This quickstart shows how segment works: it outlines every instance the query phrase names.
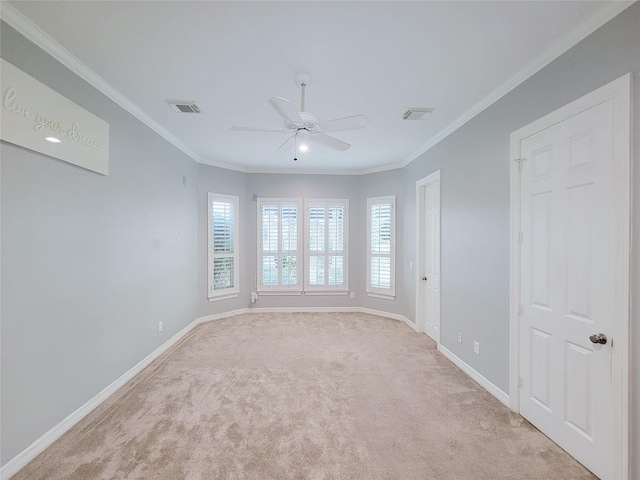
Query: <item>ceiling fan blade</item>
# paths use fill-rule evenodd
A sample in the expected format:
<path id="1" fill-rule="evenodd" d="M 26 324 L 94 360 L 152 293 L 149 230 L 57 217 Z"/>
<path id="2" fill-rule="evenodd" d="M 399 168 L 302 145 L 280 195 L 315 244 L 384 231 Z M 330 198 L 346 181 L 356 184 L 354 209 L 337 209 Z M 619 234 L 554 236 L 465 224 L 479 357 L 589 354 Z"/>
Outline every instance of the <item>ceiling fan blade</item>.
<path id="1" fill-rule="evenodd" d="M 369 118 L 361 114 L 352 116 L 334 119 L 321 122 L 318 124 L 322 132 L 328 133 L 333 132 L 358 129 L 367 127 L 369 123 Z"/>
<path id="2" fill-rule="evenodd" d="M 282 118 L 292 123 L 297 124 L 302 124 L 304 123 L 294 105 L 288 100 L 284 98 L 280 97 L 273 97 L 269 99 L 269 102 L 272 106 L 279 114 Z"/>
<path id="3" fill-rule="evenodd" d="M 295 135 L 293 135 L 287 139 L 277 150 L 278 152 L 283 151 L 289 150 L 293 147 Z"/>
<path id="4" fill-rule="evenodd" d="M 313 134 L 308 137 L 314 141 L 318 142 L 339 150 L 343 151 L 349 149 L 351 145 L 338 139 L 322 133 L 316 133 L 318 134 Z"/>
<path id="5" fill-rule="evenodd" d="M 289 131 L 284 129 L 262 128 L 249 127 L 237 126 L 232 126 L 231 129 L 233 130 L 240 131 L 263 132 L 289 133 L 291 132 Z"/>

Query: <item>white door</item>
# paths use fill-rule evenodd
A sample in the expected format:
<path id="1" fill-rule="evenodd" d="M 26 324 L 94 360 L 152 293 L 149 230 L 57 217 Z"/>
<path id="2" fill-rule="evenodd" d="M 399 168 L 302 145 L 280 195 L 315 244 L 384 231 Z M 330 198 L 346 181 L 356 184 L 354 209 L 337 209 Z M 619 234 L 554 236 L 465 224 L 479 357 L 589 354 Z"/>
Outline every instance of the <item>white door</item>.
<path id="1" fill-rule="evenodd" d="M 420 189 L 419 196 L 421 203 L 419 209 L 421 232 L 419 240 L 420 258 L 420 293 L 421 300 L 418 307 L 421 314 L 423 328 L 426 334 L 436 341 L 440 342 L 440 176 L 438 171 L 418 183 Z"/>
<path id="2" fill-rule="evenodd" d="M 614 102 L 609 99 L 521 140 L 520 222 L 521 227 L 519 352 L 521 385 L 520 396 L 520 411 L 523 416 L 603 480 L 613 479 L 614 464 L 614 384 L 612 375 L 613 343 L 616 290 L 619 286 L 620 246 L 626 243 L 618 221 L 616 189 L 622 168 L 616 166 L 614 146 Z"/>

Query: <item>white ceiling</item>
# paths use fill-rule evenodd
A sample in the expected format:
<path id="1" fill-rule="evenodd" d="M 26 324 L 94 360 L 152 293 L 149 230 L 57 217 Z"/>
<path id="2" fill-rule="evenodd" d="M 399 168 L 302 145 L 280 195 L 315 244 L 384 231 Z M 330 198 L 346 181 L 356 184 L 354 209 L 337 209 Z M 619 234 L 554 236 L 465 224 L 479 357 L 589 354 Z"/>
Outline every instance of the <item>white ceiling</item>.
<path id="1" fill-rule="evenodd" d="M 142 111 L 147 122 L 200 162 L 247 171 L 283 171 L 357 173 L 387 169 L 408 163 L 430 146 L 612 16 L 612 2 L 590 1 L 556 1 L 330 2 L 104 1 L 14 1 L 9 3 Z M 313 83 L 307 88 L 307 109 L 323 120 L 364 113 L 371 121 L 366 129 L 335 133 L 336 137 L 353 145 L 343 153 L 315 143 L 293 163 L 293 152 L 275 152 L 287 137 L 279 133 L 236 132 L 229 128 L 234 125 L 280 128 L 283 122 L 267 101 L 272 95 L 288 98 L 299 108 L 300 92 L 293 78 L 299 72 L 311 74 Z M 195 100 L 202 114 L 177 114 L 166 104 L 167 99 Z M 404 121 L 400 118 L 408 107 L 435 107 L 435 113 L 421 121 Z"/>

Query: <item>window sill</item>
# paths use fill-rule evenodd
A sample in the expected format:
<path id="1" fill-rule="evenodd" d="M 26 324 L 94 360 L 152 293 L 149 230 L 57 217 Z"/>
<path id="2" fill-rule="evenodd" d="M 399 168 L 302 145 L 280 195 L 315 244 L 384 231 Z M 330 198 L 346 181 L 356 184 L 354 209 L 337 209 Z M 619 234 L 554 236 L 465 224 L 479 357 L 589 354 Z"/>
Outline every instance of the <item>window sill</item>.
<path id="1" fill-rule="evenodd" d="M 383 294 L 370 292 L 366 292 L 367 296 L 371 297 L 376 298 L 391 300 L 395 300 L 395 294 Z"/>
<path id="2" fill-rule="evenodd" d="M 239 293 L 237 292 L 235 293 L 230 293 L 221 295 L 211 296 L 208 297 L 209 302 L 214 302 L 216 301 L 229 299 L 238 297 Z"/>

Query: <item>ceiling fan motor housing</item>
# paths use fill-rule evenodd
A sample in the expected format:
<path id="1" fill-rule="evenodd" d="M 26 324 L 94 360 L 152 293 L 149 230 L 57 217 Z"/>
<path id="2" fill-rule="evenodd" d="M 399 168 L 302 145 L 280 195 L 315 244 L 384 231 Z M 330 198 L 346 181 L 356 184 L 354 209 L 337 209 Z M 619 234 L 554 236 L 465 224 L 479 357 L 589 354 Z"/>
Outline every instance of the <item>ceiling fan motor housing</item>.
<path id="1" fill-rule="evenodd" d="M 319 119 L 316 115 L 306 112 L 299 112 L 300 117 L 303 121 L 303 123 L 296 123 L 285 120 L 284 125 L 285 129 L 289 130 L 293 132 L 298 132 L 298 135 L 304 131 L 306 136 L 306 132 L 312 133 L 320 133 L 321 131 L 319 125 Z"/>

